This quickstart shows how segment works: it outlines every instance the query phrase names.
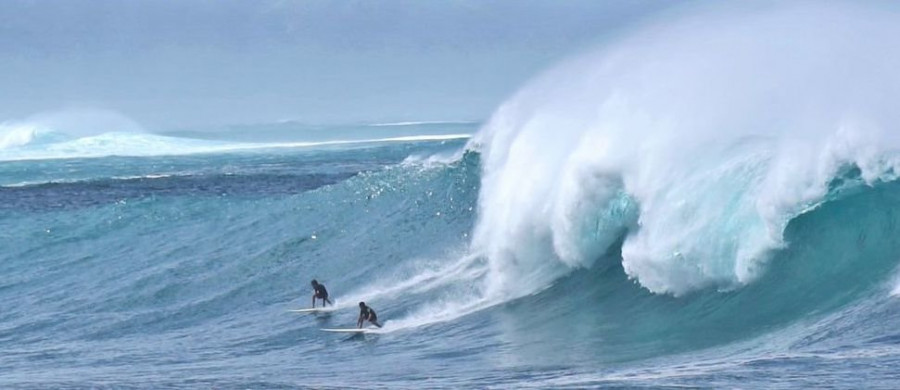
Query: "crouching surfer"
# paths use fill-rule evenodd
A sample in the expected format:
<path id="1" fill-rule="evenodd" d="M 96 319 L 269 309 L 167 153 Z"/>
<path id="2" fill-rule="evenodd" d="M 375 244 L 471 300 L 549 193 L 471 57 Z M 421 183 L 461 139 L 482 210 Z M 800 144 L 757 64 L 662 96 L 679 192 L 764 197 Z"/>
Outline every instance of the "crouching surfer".
<path id="1" fill-rule="evenodd" d="M 317 280 L 312 280 L 311 282 L 314 292 L 312 299 L 312 307 L 315 308 L 317 299 L 322 299 L 322 306 L 325 307 L 326 303 L 333 306 L 333 303 L 329 300 L 327 291 L 324 285 L 317 282 Z"/>
<path id="2" fill-rule="evenodd" d="M 363 301 L 359 303 L 360 310 L 360 314 L 358 320 L 358 328 L 362 328 L 363 322 L 368 321 L 380 329 L 382 326 L 377 320 L 376 312 L 372 308 L 367 306 Z"/>

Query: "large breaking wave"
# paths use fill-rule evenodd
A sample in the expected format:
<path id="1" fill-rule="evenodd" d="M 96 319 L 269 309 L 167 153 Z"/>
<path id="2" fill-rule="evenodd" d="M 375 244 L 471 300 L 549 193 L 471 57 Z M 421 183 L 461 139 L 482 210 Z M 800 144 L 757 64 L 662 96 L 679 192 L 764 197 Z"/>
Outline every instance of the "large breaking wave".
<path id="1" fill-rule="evenodd" d="M 471 144 L 483 151 L 484 176 L 473 246 L 490 258 L 490 294 L 517 296 L 544 285 L 577 267 L 589 267 L 621 241 L 624 272 L 652 292 L 679 295 L 709 287 L 730 289 L 746 285 L 760 276 L 774 251 L 787 245 L 784 230 L 790 221 L 836 194 L 836 187 L 871 186 L 894 180 L 900 166 L 900 112 L 895 107 L 900 98 L 900 51 L 893 38 L 900 35 L 899 15 L 847 6 L 782 6 L 739 14 L 714 12 L 647 30 L 604 50 L 572 60 L 548 72 L 504 104 Z"/>

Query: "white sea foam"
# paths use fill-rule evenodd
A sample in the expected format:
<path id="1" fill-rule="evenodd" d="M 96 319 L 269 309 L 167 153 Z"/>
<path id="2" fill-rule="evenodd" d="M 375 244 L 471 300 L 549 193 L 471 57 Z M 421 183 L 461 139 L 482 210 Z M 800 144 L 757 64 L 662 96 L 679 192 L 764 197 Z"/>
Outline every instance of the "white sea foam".
<path id="1" fill-rule="evenodd" d="M 0 125 L 0 150 L 26 145 L 34 139 L 38 129 L 33 125 L 9 123 L 4 123 Z"/>
<path id="2" fill-rule="evenodd" d="M 622 248 L 626 273 L 652 292 L 677 294 L 708 286 L 729 288 L 752 282 L 764 267 L 769 251 L 785 245 L 781 233 L 790 219 L 821 202 L 831 180 L 847 163 L 859 166 L 864 181 L 892 180 L 900 169 L 900 112 L 894 106 L 900 97 L 900 50 L 894 39 L 900 35 L 900 17 L 847 5 L 807 3 L 749 11 L 715 12 L 681 19 L 638 34 L 604 50 L 574 59 L 543 75 L 501 106 L 469 146 L 482 150 L 484 172 L 473 248 L 489 257 L 489 295 L 517 296 L 543 285 L 574 268 L 592 265 L 626 229 L 629 233 Z"/>
<path id="3" fill-rule="evenodd" d="M 261 143 L 216 141 L 181 138 L 144 133 L 111 132 L 59 142 L 30 145 L 26 142 L 21 142 L 16 147 L 0 148 L 0 161 L 72 158 L 90 158 L 110 156 L 147 156 L 184 155 L 208 153 L 220 153 L 266 149 L 293 148 L 303 148 L 325 146 L 354 145 L 401 142 L 444 141 L 470 138 L 469 134 L 423 135 L 362 139 L 313 142 L 295 142 Z"/>

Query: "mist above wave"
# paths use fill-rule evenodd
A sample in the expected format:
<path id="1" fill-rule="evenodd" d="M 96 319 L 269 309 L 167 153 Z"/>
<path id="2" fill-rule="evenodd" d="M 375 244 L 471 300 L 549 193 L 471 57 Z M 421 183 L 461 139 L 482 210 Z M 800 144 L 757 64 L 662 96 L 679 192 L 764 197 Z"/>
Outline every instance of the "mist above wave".
<path id="1" fill-rule="evenodd" d="M 489 291 L 496 295 L 522 294 L 547 283 L 574 267 L 589 267 L 623 237 L 623 264 L 627 274 L 652 292 L 678 294 L 705 287 L 733 288 L 753 281 L 762 271 L 771 250 L 784 246 L 783 231 L 789 220 L 822 202 L 833 179 L 849 166 L 858 169 L 862 183 L 894 180 L 900 168 L 900 112 L 893 107 L 900 98 L 900 49 L 894 40 L 900 33 L 899 15 L 854 5 L 806 3 L 751 10 L 725 7 L 651 26 L 609 47 L 568 61 L 538 78 L 501 106 L 470 145 L 483 151 L 483 180 L 473 246 L 490 258 Z"/>

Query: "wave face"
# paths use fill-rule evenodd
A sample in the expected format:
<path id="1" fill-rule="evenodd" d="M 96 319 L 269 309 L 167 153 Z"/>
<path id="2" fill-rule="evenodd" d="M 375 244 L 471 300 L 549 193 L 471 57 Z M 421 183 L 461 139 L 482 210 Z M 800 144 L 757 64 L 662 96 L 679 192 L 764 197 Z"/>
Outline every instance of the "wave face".
<path id="1" fill-rule="evenodd" d="M 899 15 L 836 5 L 803 5 L 741 14 L 714 13 L 689 18 L 639 34 L 601 52 L 574 59 L 547 73 L 503 105 L 473 143 L 485 152 L 485 175 L 474 244 L 491 258 L 496 294 L 525 294 L 574 268 L 589 267 L 622 238 L 623 266 L 628 276 L 652 292 L 682 295 L 704 288 L 734 289 L 751 283 L 763 273 L 773 251 L 786 246 L 784 231 L 791 220 L 824 202 L 835 179 L 852 172 L 854 177 L 843 185 L 874 185 L 895 180 L 900 164 L 900 112 L 891 106 L 900 96 L 900 50 L 893 39 L 900 31 Z"/>

